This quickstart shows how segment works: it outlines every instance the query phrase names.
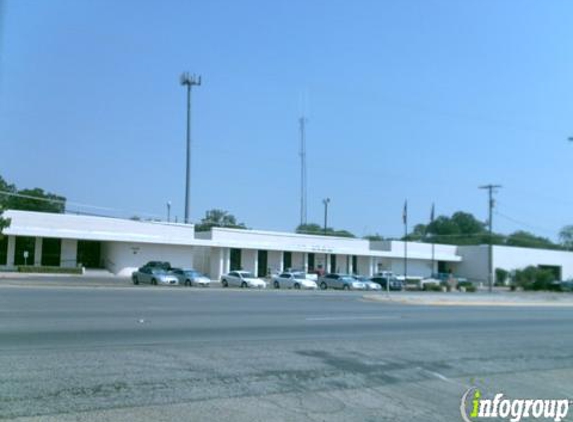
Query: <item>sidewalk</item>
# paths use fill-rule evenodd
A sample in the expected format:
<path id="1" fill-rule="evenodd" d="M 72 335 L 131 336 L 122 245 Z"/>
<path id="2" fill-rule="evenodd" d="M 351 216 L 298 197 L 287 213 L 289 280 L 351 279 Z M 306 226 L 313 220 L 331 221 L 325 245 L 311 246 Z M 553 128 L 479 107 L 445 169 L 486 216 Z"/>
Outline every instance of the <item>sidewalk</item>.
<path id="1" fill-rule="evenodd" d="M 107 287 L 114 286 L 123 287 L 131 285 L 132 283 L 130 278 L 116 276 L 106 272 L 92 272 L 88 271 L 85 275 L 65 274 L 43 274 L 10 272 L 0 272 L 0 286 L 36 286 L 45 287 L 56 286 L 60 287 L 70 286 L 75 287 L 79 286 L 90 287 Z"/>
<path id="2" fill-rule="evenodd" d="M 487 292 L 466 293 L 458 292 L 390 292 L 389 297 L 385 293 L 367 294 L 363 296 L 365 300 L 392 303 L 431 306 L 485 306 L 508 307 L 573 307 L 573 293 L 535 292 L 521 292 L 495 291 L 491 293 Z"/>

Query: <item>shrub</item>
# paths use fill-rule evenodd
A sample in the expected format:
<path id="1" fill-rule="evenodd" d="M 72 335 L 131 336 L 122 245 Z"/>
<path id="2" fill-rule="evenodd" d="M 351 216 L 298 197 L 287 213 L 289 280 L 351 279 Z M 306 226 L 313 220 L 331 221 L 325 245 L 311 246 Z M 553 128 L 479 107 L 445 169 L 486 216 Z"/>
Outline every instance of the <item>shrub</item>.
<path id="1" fill-rule="evenodd" d="M 466 292 L 473 293 L 475 293 L 477 290 L 476 286 L 469 284 L 471 285 L 465 286 Z"/>
<path id="2" fill-rule="evenodd" d="M 507 270 L 500 268 L 496 268 L 495 271 L 495 284 L 498 285 L 505 285 L 506 282 L 508 277 L 509 273 Z"/>
<path id="3" fill-rule="evenodd" d="M 524 269 L 515 271 L 515 275 L 514 280 L 516 285 L 523 288 L 525 290 L 532 290 L 536 291 L 543 290 L 550 290 L 552 286 L 551 285 L 554 280 L 554 274 L 549 270 L 540 268 L 533 266 L 529 266 Z"/>
<path id="4" fill-rule="evenodd" d="M 82 274 L 82 267 L 58 267 L 36 266 L 18 266 L 18 272 L 25 273 L 37 273 L 58 274 Z"/>
<path id="5" fill-rule="evenodd" d="M 429 283 L 424 285 L 423 290 L 426 291 L 437 292 L 441 292 L 443 287 L 437 284 Z"/>

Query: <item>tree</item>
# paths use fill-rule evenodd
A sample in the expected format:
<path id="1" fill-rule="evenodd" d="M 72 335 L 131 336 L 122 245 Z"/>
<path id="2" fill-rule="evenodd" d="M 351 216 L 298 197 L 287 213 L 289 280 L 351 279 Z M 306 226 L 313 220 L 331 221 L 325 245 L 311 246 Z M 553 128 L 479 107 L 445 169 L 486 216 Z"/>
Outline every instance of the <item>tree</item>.
<path id="1" fill-rule="evenodd" d="M 559 234 L 559 238 L 561 245 L 565 248 L 569 250 L 573 249 L 573 225 L 567 225 L 560 230 Z"/>
<path id="2" fill-rule="evenodd" d="M 341 237 L 346 237 L 355 238 L 356 236 L 352 233 L 346 230 L 335 230 L 331 227 L 327 227 L 326 230 L 318 224 L 314 223 L 310 223 L 297 226 L 295 230 L 296 233 L 303 234 L 321 235 Z"/>
<path id="3" fill-rule="evenodd" d="M 8 228 L 10 224 L 10 220 L 9 218 L 5 218 L 2 216 L 4 211 L 0 205 L 0 239 L 2 239 L 3 235 L 2 236 L 3 229 Z"/>
<path id="4" fill-rule="evenodd" d="M 221 227 L 230 228 L 245 229 L 247 228 L 244 223 L 237 223 L 236 217 L 226 211 L 218 209 L 213 209 L 208 211 L 207 211 L 205 216 L 200 223 L 195 226 L 195 231 L 207 231 L 214 227 Z"/>
<path id="5" fill-rule="evenodd" d="M 14 184 L 8 184 L 0 175 L 0 207 L 7 209 L 59 213 L 65 213 L 66 198 L 59 195 L 47 192 L 40 188 L 18 190 Z"/>
<path id="6" fill-rule="evenodd" d="M 382 241 L 386 239 L 381 235 L 377 233 L 375 234 L 367 235 L 363 237 L 363 239 L 373 241 Z"/>
<path id="7" fill-rule="evenodd" d="M 555 249 L 559 247 L 549 239 L 542 237 L 540 237 L 526 231 L 516 231 L 508 236 L 505 243 L 506 245 L 511 246 L 531 248 Z"/>

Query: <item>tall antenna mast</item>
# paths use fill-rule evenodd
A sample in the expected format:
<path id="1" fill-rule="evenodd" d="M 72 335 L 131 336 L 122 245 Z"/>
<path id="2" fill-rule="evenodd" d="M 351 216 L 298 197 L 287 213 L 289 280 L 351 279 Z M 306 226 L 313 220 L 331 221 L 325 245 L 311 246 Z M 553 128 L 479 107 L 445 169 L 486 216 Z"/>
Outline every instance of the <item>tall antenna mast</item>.
<path id="1" fill-rule="evenodd" d="M 305 127 L 307 120 L 304 115 L 299 118 L 300 130 L 300 149 L 301 169 L 300 204 L 300 224 L 303 225 L 307 224 L 307 184 L 306 177 L 307 179 L 306 156 L 306 148 Z"/>

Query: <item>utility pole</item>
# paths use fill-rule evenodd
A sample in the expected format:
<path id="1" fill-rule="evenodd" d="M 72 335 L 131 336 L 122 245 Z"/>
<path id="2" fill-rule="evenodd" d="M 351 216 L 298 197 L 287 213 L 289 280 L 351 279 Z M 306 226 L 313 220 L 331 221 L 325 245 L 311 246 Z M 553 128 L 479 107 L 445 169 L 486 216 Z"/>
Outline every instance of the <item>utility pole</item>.
<path id="1" fill-rule="evenodd" d="M 181 85 L 187 86 L 187 117 L 186 140 L 186 182 L 185 205 L 184 223 L 187 224 L 190 222 L 189 216 L 190 212 L 190 172 L 191 150 L 191 132 L 190 128 L 191 106 L 191 89 L 193 85 L 201 86 L 201 76 L 197 77 L 194 75 L 190 75 L 187 71 L 181 75 L 180 80 Z"/>
<path id="2" fill-rule="evenodd" d="M 300 225 L 307 225 L 307 183 L 306 179 L 307 175 L 306 162 L 306 146 L 305 127 L 307 120 L 304 116 L 299 118 L 300 132 L 300 153 L 299 153 L 301 161 L 301 183 L 300 190 L 301 188 L 300 196 L 301 194 L 300 202 Z"/>
<path id="3" fill-rule="evenodd" d="M 166 206 L 167 204 L 167 222 L 170 222 L 171 209 L 171 205 L 172 205 L 171 201 L 167 201 Z"/>
<path id="4" fill-rule="evenodd" d="M 330 198 L 325 198 L 324 200 L 323 198 L 324 210 L 324 234 L 326 237 L 327 233 L 327 229 L 328 209 L 328 205 L 330 202 Z M 325 253 L 324 260 L 324 267 L 325 273 L 329 273 L 328 266 L 328 255 L 329 254 Z"/>
<path id="5" fill-rule="evenodd" d="M 324 235 L 328 234 L 327 233 L 327 227 L 328 209 L 328 205 L 330 202 L 330 198 L 325 198 L 327 199 L 323 199 L 324 209 Z"/>
<path id="6" fill-rule="evenodd" d="M 495 203 L 494 204 L 493 193 L 496 191 L 494 190 L 503 187 L 500 185 L 496 185 L 491 184 L 487 185 L 481 186 L 479 188 L 488 190 L 489 206 L 489 218 L 488 222 L 489 226 L 489 237 L 488 260 L 488 289 L 490 293 L 493 291 L 493 247 L 492 243 L 493 237 L 493 210 Z"/>

